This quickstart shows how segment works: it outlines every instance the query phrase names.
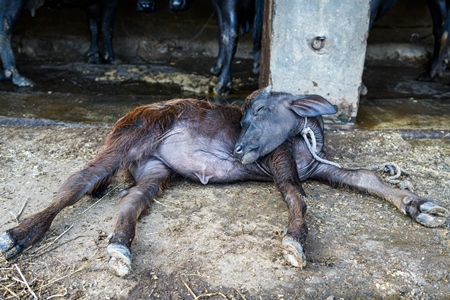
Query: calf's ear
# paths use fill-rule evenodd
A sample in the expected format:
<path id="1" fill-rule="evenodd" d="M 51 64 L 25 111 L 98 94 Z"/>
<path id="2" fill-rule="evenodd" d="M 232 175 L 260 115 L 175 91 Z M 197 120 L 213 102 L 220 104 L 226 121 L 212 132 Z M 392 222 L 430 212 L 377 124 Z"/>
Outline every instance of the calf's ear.
<path id="1" fill-rule="evenodd" d="M 306 95 L 299 98 L 298 97 L 290 103 L 290 108 L 298 115 L 304 117 L 314 117 L 327 114 L 335 114 L 337 111 L 335 107 L 329 102 L 320 95 Z"/>

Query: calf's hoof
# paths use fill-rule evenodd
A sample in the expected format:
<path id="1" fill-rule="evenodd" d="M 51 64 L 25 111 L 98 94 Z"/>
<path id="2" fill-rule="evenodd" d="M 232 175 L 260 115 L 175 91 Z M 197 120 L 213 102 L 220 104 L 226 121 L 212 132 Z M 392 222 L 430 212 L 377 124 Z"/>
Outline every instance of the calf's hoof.
<path id="1" fill-rule="evenodd" d="M 282 244 L 282 250 L 283 256 L 286 260 L 291 266 L 301 268 L 301 269 L 306 266 L 306 257 L 304 253 L 302 245 L 297 241 L 293 238 L 289 236 L 285 236 L 283 239 Z"/>
<path id="2" fill-rule="evenodd" d="M 422 203 L 419 207 L 419 213 L 412 217 L 415 221 L 425 226 L 430 227 L 437 227 L 443 224 L 446 220 L 450 214 L 448 210 L 433 203 L 429 201 Z"/>
<path id="3" fill-rule="evenodd" d="M 131 271 L 131 253 L 129 249 L 125 246 L 120 244 L 113 243 L 107 246 L 107 251 L 110 256 L 109 263 L 109 268 L 117 275 L 121 277 L 128 275 Z"/>
<path id="4" fill-rule="evenodd" d="M 22 252 L 22 247 L 16 244 L 16 243 L 7 232 L 6 232 L 1 235 L 0 236 L 0 251 L 6 259 L 9 259 Z"/>

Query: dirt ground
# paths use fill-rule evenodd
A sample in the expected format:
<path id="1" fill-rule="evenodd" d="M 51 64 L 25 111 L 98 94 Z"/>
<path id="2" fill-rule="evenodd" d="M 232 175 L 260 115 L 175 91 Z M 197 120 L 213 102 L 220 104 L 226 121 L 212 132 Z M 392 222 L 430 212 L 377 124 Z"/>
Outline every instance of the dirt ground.
<path id="1" fill-rule="evenodd" d="M 304 182 L 304 188 L 307 194 L 309 235 L 305 245 L 308 265 L 302 270 L 290 267 L 282 257 L 281 239 L 288 220 L 287 207 L 272 183 L 253 182 L 230 185 L 204 185 L 184 181 L 176 183 L 159 198 L 139 220 L 133 247 L 133 273 L 125 278 L 116 277 L 108 270 L 107 236 L 113 229 L 117 212 L 116 200 L 119 192 L 130 184 L 119 177 L 102 199 L 86 197 L 58 215 L 44 239 L 8 262 L 0 254 L 0 299 L 342 299 L 450 299 L 450 219 L 438 228 L 426 228 L 403 215 L 391 205 L 373 196 L 335 189 L 313 181 Z M 73 12 L 58 13 L 56 17 L 41 9 L 37 18 L 23 17 L 28 23 L 18 24 L 16 38 L 18 58 L 31 57 L 32 62 L 19 63 L 21 72 L 38 83 L 33 88 L 18 88 L 0 81 L 0 233 L 14 226 L 25 217 L 44 208 L 52 199 L 62 182 L 72 173 L 82 168 L 96 153 L 111 124 L 132 107 L 158 99 L 169 99 L 176 87 L 178 96 L 202 98 L 210 93 L 218 79 L 208 73 L 217 52 L 216 29 L 208 11 L 196 25 L 184 20 L 186 14 L 197 14 L 196 8 L 182 14 L 166 14 L 158 19 L 156 14 L 127 17 L 119 16 L 114 36 L 123 38 L 114 46 L 123 63 L 113 66 L 88 66 L 84 62 L 89 40 L 85 36 L 84 14 L 78 12 L 83 22 L 62 30 L 69 41 L 59 38 L 60 22 Z M 408 174 L 402 178 L 413 182 L 416 192 L 444 207 L 450 208 L 450 140 L 448 136 L 448 99 L 449 74 L 441 83 L 416 84 L 417 70 L 406 76 L 403 68 L 376 73 L 365 79 L 371 99 L 361 100 L 359 127 L 366 131 L 330 131 L 326 133 L 329 157 L 346 167 L 369 166 L 391 161 L 400 165 Z M 234 101 L 239 101 L 257 86 L 256 76 L 250 73 L 248 58 L 251 45 L 248 35 L 241 38 L 233 70 Z M 405 139 L 386 125 L 414 130 L 425 127 L 444 139 Z M 165 56 L 181 57 L 184 52 L 201 59 L 183 63 Z M 175 23 L 174 36 L 168 37 L 160 21 Z M 390 36 L 396 31 L 408 36 L 405 31 L 389 26 Z M 384 111 L 383 115 L 370 118 L 371 111 Z M 58 63 L 58 54 L 69 61 Z M 93 123 L 109 126 L 88 126 Z M 39 15 L 43 21 L 36 26 Z M 58 39 L 51 38 L 56 31 Z"/>
<path id="2" fill-rule="evenodd" d="M 229 185 L 202 185 L 197 183 L 179 182 L 165 192 L 140 219 L 133 247 L 133 273 L 125 279 L 117 277 L 108 271 L 106 250 L 108 234 L 112 231 L 116 216 L 116 194 L 128 184 L 119 178 L 101 200 L 86 197 L 77 204 L 63 211 L 55 220 L 44 240 L 11 261 L 0 260 L 0 299 L 33 299 L 32 292 L 40 299 L 346 299 L 450 299 L 450 221 L 437 228 L 426 228 L 416 223 L 380 199 L 346 190 L 336 190 L 310 180 L 303 185 L 307 193 L 309 234 L 305 247 L 308 264 L 303 270 L 290 267 L 283 259 L 280 248 L 282 232 L 287 224 L 287 207 L 272 184 L 252 182 Z M 109 128 L 37 127 L 2 126 L 0 140 L 0 231 L 5 231 L 25 216 L 43 208 L 69 174 L 80 169 L 96 152 Z M 405 169 L 417 192 L 445 207 L 450 208 L 450 139 L 406 140 L 396 133 L 380 132 L 336 132 L 327 132 L 328 152 L 332 158 L 347 167 L 365 166 L 394 161 Z"/>

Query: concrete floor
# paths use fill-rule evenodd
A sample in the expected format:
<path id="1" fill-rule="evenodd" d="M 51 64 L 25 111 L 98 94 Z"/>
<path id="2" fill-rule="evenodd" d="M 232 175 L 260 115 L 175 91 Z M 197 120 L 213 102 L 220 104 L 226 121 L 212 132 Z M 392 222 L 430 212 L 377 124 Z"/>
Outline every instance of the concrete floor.
<path id="1" fill-rule="evenodd" d="M 374 129 L 387 129 L 407 131 L 416 131 L 418 135 L 420 131 L 436 132 L 436 137 L 448 137 L 448 132 L 450 129 L 450 77 L 447 73 L 439 82 L 420 82 L 415 80 L 422 70 L 416 68 L 386 67 L 367 67 L 364 74 L 363 79 L 369 90 L 369 94 L 361 99 L 357 118 L 355 128 L 371 130 Z M 438 134 L 441 131 L 442 135 Z"/>

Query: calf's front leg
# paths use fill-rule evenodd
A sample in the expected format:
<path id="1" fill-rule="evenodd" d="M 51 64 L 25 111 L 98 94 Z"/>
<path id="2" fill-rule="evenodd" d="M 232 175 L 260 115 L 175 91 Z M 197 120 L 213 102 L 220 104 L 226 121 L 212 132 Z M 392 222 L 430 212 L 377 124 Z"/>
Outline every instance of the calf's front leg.
<path id="1" fill-rule="evenodd" d="M 275 184 L 281 193 L 288 207 L 289 215 L 288 225 L 285 231 L 285 235 L 282 241 L 282 250 L 283 256 L 289 264 L 295 267 L 303 268 L 306 264 L 306 257 L 302 246 L 306 239 L 308 233 L 308 229 L 304 217 L 307 207 L 304 199 L 305 193 L 302 187 L 299 179 L 297 170 L 292 154 L 287 146 L 282 146 L 269 155 L 269 165 L 273 175 Z"/>
<path id="2" fill-rule="evenodd" d="M 167 185 L 170 175 L 170 170 L 161 162 L 157 160 L 151 160 L 140 167 L 134 172 L 132 172 L 136 182 L 134 186 L 122 192 L 119 201 L 119 212 L 114 231 L 109 237 L 109 244 L 106 250 L 110 256 L 109 263 L 110 270 L 119 276 L 127 276 L 131 271 L 131 261 L 132 259 L 130 247 L 135 235 L 135 230 L 137 221 L 142 212 L 146 209 L 154 198 L 162 192 L 163 187 Z"/>
<path id="3" fill-rule="evenodd" d="M 405 214 L 410 216 L 417 222 L 428 227 L 437 227 L 444 223 L 449 215 L 448 210 L 435 204 L 427 199 L 409 191 L 394 188 L 386 184 L 375 174 L 371 171 L 362 169 L 355 170 L 340 168 L 330 165 L 324 164 L 320 164 L 311 178 L 317 179 L 325 182 L 335 187 L 345 186 L 349 187 L 378 196 L 390 202 Z"/>

